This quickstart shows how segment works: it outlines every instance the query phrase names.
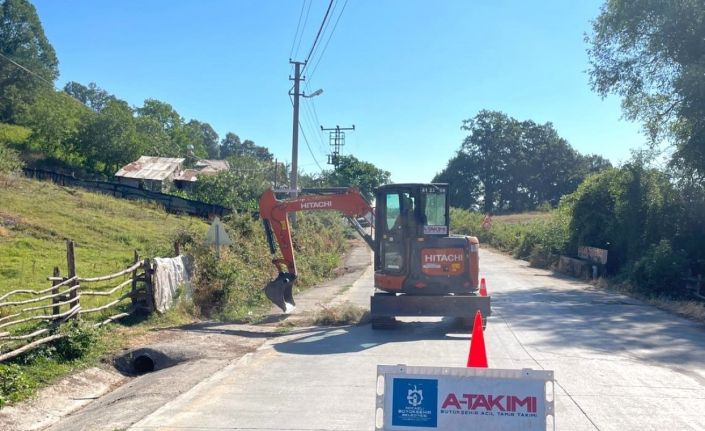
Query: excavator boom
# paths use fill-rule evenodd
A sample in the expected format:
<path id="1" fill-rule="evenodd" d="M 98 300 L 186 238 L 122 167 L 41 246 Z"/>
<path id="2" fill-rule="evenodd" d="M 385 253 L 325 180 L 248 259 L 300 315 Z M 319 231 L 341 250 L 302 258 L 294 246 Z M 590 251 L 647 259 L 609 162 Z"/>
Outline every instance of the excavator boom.
<path id="1" fill-rule="evenodd" d="M 374 218 L 374 209 L 359 191 L 353 187 L 344 189 L 323 189 L 310 191 L 307 195 L 284 200 L 278 200 L 272 189 L 265 191 L 260 198 L 260 216 L 263 222 L 272 260 L 279 273 L 278 277 L 265 287 L 265 295 L 285 312 L 290 312 L 295 306 L 293 295 L 293 284 L 297 276 L 297 271 L 291 236 L 288 214 L 301 211 L 338 211 L 345 215 L 367 244 L 374 250 L 374 242 L 372 238 L 359 223 L 357 219 L 363 217 L 373 224 Z M 280 248 L 277 253 L 277 243 Z"/>

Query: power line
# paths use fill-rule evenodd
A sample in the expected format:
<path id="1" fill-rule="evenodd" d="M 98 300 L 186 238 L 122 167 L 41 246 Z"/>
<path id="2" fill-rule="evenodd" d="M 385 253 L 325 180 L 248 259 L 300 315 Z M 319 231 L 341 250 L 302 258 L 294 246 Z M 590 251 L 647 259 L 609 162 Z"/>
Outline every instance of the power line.
<path id="1" fill-rule="evenodd" d="M 310 154 L 312 157 L 314 161 L 321 171 L 323 171 L 323 169 L 316 158 L 312 150 L 308 140 L 303 129 L 300 119 L 299 119 L 298 123 L 300 131 L 303 137 Z M 294 101 L 290 94 L 290 101 L 292 105 L 293 107 L 294 105 Z"/>
<path id="2" fill-rule="evenodd" d="M 330 41 L 337 27 L 339 21 L 342 16 L 344 11 L 347 4 L 347 0 L 345 1 L 330 33 L 316 62 L 310 74 L 309 73 L 307 84 L 310 83 L 313 76 L 316 71 L 319 64 L 324 55 Z"/>
<path id="3" fill-rule="evenodd" d="M 309 4 L 305 15 L 303 24 L 301 28 L 301 32 L 299 38 L 299 39 L 294 56 L 298 55 L 298 53 L 301 43 L 303 39 L 304 33 L 309 15 L 310 10 L 313 0 L 309 0 Z M 304 0 L 304 5 L 305 3 L 306 0 Z"/>
<path id="4" fill-rule="evenodd" d="M 330 0 L 329 4 L 320 27 L 315 38 L 312 46 L 306 59 L 304 63 L 304 70 L 306 65 L 310 59 L 313 52 L 317 45 L 320 36 L 329 14 L 334 1 L 335 0 Z M 303 68 L 302 71 L 303 73 Z"/>
<path id="5" fill-rule="evenodd" d="M 61 90 L 56 88 L 53 82 L 48 80 L 37 73 L 24 66 L 1 53 L 0 52 L 0 57 L 5 59 L 17 67 L 35 77 L 39 79 L 50 86 L 52 90 L 62 92 L 67 95 L 73 100 L 79 103 L 86 108 L 86 104 L 81 100 L 77 98 L 73 95 L 62 89 Z"/>
<path id="6" fill-rule="evenodd" d="M 299 17 L 295 34 L 294 38 L 292 41 L 292 45 L 290 51 L 290 59 L 292 56 L 293 52 L 296 41 L 298 37 L 301 21 L 306 2 L 306 0 L 303 0 Z"/>
<path id="7" fill-rule="evenodd" d="M 315 134 L 317 130 L 317 129 L 318 128 L 313 125 L 313 121 L 309 114 L 307 112 L 305 108 L 304 111 L 304 117 L 310 130 L 312 130 Z M 309 151 L 316 162 L 318 165 L 318 162 L 313 155 L 313 152 L 308 141 L 307 140 L 305 136 L 304 138 L 305 140 L 309 149 Z M 302 135 L 304 134 L 304 128 L 302 124 L 300 123 Z M 320 153 L 325 157 L 325 150 Z M 319 140 L 320 138 L 320 133 L 319 135 Z M 322 140 L 319 141 L 322 143 Z M 318 149 L 321 150 L 321 148 Z M 324 148 L 326 147 L 321 147 Z"/>
<path id="8" fill-rule="evenodd" d="M 301 132 L 307 147 L 314 161 L 320 170 L 323 171 L 323 169 L 317 160 L 310 146 L 307 138 L 302 127 Z"/>
<path id="9" fill-rule="evenodd" d="M 340 2 L 339 1 L 334 3 L 332 8 L 329 14 L 331 19 L 326 20 L 323 26 L 322 32 L 320 34 L 320 41 L 322 42 L 326 35 L 332 19 L 335 14 Z M 310 57 L 309 62 L 313 62 L 315 58 L 316 58 L 322 44 L 316 44 Z"/>
<path id="10" fill-rule="evenodd" d="M 327 150 L 326 149 L 326 145 L 323 140 L 320 133 L 318 133 L 318 129 L 321 123 L 318 121 L 317 116 L 314 115 L 312 109 L 313 105 L 313 101 L 309 98 L 310 105 L 306 107 L 305 112 L 307 113 L 307 117 L 310 121 L 310 125 L 312 125 L 312 129 L 318 137 L 318 139 L 322 152 L 321 154 L 325 155 Z"/>
<path id="11" fill-rule="evenodd" d="M 46 79 L 37 73 L 27 68 L 1 53 L 0 52 L 0 56 L 21 69 L 48 84 L 54 89 L 55 88 L 54 83 Z"/>

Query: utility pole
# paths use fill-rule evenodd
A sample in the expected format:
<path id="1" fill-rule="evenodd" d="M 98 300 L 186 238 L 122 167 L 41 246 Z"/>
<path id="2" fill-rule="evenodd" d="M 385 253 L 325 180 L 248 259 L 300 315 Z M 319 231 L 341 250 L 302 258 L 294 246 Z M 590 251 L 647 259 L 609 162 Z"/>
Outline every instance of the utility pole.
<path id="1" fill-rule="evenodd" d="M 332 152 L 328 157 L 328 164 L 330 164 L 337 168 L 339 164 L 339 158 L 341 150 L 344 145 L 345 141 L 345 131 L 355 131 L 355 125 L 352 125 L 352 127 L 346 128 L 342 128 L 339 126 L 337 124 L 335 128 L 325 128 L 321 125 L 321 131 L 329 131 L 329 144 L 332 148 Z"/>
<path id="2" fill-rule="evenodd" d="M 278 161 L 275 157 L 274 163 L 273 182 L 274 187 L 275 191 L 277 189 L 278 169 Z"/>
<path id="3" fill-rule="evenodd" d="M 291 178 L 290 184 L 291 194 L 294 198 L 298 196 L 298 171 L 298 148 L 299 126 L 299 98 L 302 94 L 300 92 L 300 82 L 304 80 L 301 75 L 301 67 L 307 63 L 303 62 L 300 62 L 289 60 L 290 64 L 294 64 L 295 68 L 294 78 L 288 78 L 294 81 L 293 93 L 289 93 L 293 98 L 293 121 L 292 144 L 292 155 Z"/>

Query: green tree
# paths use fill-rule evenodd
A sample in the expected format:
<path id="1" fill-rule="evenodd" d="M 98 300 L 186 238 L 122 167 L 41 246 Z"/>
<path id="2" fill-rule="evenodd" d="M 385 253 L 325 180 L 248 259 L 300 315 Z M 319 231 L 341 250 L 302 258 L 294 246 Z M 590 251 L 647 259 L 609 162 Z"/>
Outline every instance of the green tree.
<path id="1" fill-rule="evenodd" d="M 374 189 L 379 186 L 390 182 L 391 175 L 390 172 L 380 169 L 371 163 L 359 160 L 355 156 L 348 155 L 339 157 L 339 163 L 337 167 L 334 171 L 328 171 L 323 173 L 323 181 L 328 185 L 340 187 L 355 187 L 359 189 L 364 196 L 371 200 L 374 195 Z"/>
<path id="2" fill-rule="evenodd" d="M 74 98 L 81 101 L 85 105 L 94 111 L 99 112 L 106 107 L 107 103 L 111 100 L 115 100 L 115 96 L 112 95 L 92 82 L 85 86 L 77 82 L 71 81 L 64 86 L 64 91 Z"/>
<path id="3" fill-rule="evenodd" d="M 479 179 L 472 168 L 473 164 L 468 155 L 459 150 L 454 157 L 450 159 L 445 169 L 443 170 L 434 177 L 433 182 L 444 183 L 449 183 L 449 204 L 454 207 L 478 210 L 481 203 L 481 184 Z"/>
<path id="4" fill-rule="evenodd" d="M 189 195 L 193 198 L 204 202 L 217 204 L 236 209 L 257 210 L 259 197 L 264 190 L 270 187 L 274 168 L 271 163 L 260 161 L 251 157 L 236 157 L 230 159 L 230 170 L 213 175 L 200 175 Z"/>
<path id="5" fill-rule="evenodd" d="M 593 23 L 593 34 L 586 38 L 591 45 L 589 50 L 591 65 L 590 76 L 593 89 L 603 96 L 613 93 L 622 97 L 622 107 L 627 119 L 642 121 L 652 143 L 657 143 L 666 138 L 675 143 L 674 163 L 691 169 L 701 178 L 705 177 L 705 0 L 610 0 L 603 5 L 600 15 Z"/>
<path id="6" fill-rule="evenodd" d="M 43 28 L 33 5 L 26 0 L 4 0 L 0 5 L 0 71 L 0 121 L 13 122 L 19 106 L 31 104 L 39 89 L 51 88 L 51 84 L 58 76 L 58 60 L 53 48 L 45 36 Z M 33 75 L 12 62 L 16 62 L 37 75 Z"/>
<path id="7" fill-rule="evenodd" d="M 103 110 L 95 115 L 81 131 L 79 139 L 80 149 L 86 160 L 87 165 L 96 170 L 101 170 L 105 173 L 112 174 L 124 165 L 137 159 L 144 152 L 143 143 L 138 139 L 139 135 L 132 110 L 126 102 L 118 100 L 110 100 Z"/>
<path id="8" fill-rule="evenodd" d="M 148 99 L 144 101 L 143 106 L 136 110 L 139 118 L 141 119 L 140 124 L 141 136 L 147 138 L 153 137 L 155 139 L 146 143 L 154 155 L 164 157 L 184 157 L 186 154 L 186 149 L 187 145 L 192 143 L 188 131 L 184 129 L 184 120 L 180 115 L 170 104 L 154 99 Z"/>
<path id="9" fill-rule="evenodd" d="M 557 205 L 563 195 L 573 192 L 587 175 L 610 164 L 605 159 L 594 156 L 582 156 L 570 146 L 566 140 L 560 136 L 551 123 L 539 124 L 532 121 L 519 121 L 501 112 L 483 110 L 474 117 L 463 122 L 462 129 L 469 132 L 460 149 L 443 170 L 433 180 L 437 182 L 448 182 L 450 186 L 450 203 L 455 206 L 472 209 L 481 209 L 485 212 L 502 211 L 517 212 L 535 208 L 543 204 Z"/>
<path id="10" fill-rule="evenodd" d="M 77 145 L 77 136 L 83 124 L 92 114 L 90 110 L 64 92 L 58 92 L 51 89 L 43 89 L 34 97 L 34 103 L 27 105 L 22 105 L 16 114 L 17 122 L 30 128 L 33 132 L 29 140 L 31 148 L 39 150 L 46 156 L 55 158 L 69 162 L 78 162 L 81 158 Z"/>
<path id="11" fill-rule="evenodd" d="M 225 159 L 231 156 L 237 155 L 237 151 L 241 148 L 242 144 L 240 138 L 236 133 L 228 132 L 221 142 L 220 153 L 221 158 Z"/>
<path id="12" fill-rule="evenodd" d="M 199 120 L 192 120 L 186 124 L 186 128 L 191 131 L 192 140 L 196 143 L 192 144 L 203 151 L 205 156 L 210 159 L 218 159 L 220 155 L 219 138 L 218 134 L 215 131 L 210 124 L 198 121 Z"/>

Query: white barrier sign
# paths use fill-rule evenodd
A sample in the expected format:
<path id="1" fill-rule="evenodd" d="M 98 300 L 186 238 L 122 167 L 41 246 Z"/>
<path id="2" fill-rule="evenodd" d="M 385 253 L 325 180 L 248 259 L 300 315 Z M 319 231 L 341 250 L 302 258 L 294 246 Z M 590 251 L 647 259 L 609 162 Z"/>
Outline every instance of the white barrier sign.
<path id="1" fill-rule="evenodd" d="M 415 367 L 402 365 L 392 366 L 378 365 L 376 430 L 395 431 L 436 430 L 508 430 L 545 431 L 547 427 L 547 416 L 554 416 L 553 391 L 553 371 L 524 369 L 519 370 L 468 368 Z M 550 391 L 547 395 L 547 385 Z"/>

